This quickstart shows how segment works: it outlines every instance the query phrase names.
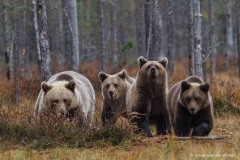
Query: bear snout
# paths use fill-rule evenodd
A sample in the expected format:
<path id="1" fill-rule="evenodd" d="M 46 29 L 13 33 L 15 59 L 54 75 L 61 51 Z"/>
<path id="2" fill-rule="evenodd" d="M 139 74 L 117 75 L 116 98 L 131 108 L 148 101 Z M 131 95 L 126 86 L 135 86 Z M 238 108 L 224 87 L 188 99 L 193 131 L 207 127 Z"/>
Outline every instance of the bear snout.
<path id="1" fill-rule="evenodd" d="M 112 100 L 113 98 L 113 93 L 114 95 L 113 91 L 109 91 L 109 96 Z"/>
<path id="2" fill-rule="evenodd" d="M 151 75 L 152 74 L 156 74 L 156 72 L 157 72 L 155 67 L 151 67 L 150 70 Z"/>
<path id="3" fill-rule="evenodd" d="M 191 114 L 195 114 L 196 113 L 196 109 L 194 108 L 190 108 L 190 112 Z"/>
<path id="4" fill-rule="evenodd" d="M 155 77 L 158 73 L 156 67 L 152 66 L 148 71 L 148 75 L 151 77 Z"/>

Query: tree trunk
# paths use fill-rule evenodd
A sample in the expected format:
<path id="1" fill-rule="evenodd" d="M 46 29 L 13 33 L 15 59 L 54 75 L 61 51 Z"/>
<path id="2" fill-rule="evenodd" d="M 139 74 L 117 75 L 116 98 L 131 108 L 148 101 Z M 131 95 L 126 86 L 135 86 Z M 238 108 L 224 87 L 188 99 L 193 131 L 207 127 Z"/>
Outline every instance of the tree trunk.
<path id="1" fill-rule="evenodd" d="M 136 9 L 134 10 L 136 10 L 135 14 L 136 24 L 136 30 L 137 46 L 138 56 L 145 56 L 146 54 L 146 35 L 145 30 L 144 15 L 145 11 L 144 13 L 144 0 L 135 0 L 135 5 Z"/>
<path id="2" fill-rule="evenodd" d="M 118 62 L 118 56 L 119 52 L 118 47 L 118 22 L 117 24 L 118 20 L 117 22 L 118 13 L 117 9 L 113 6 L 112 7 L 112 19 L 113 23 L 112 21 L 113 33 L 112 32 L 113 36 L 113 53 L 112 51 L 113 59 L 113 68 L 114 68 L 118 67 L 116 65 Z"/>
<path id="3" fill-rule="evenodd" d="M 49 45 L 48 32 L 47 21 L 46 4 L 46 0 L 38 0 L 38 12 L 39 28 L 40 42 L 41 60 L 41 69 L 42 79 L 46 81 L 51 77 L 52 73 L 51 74 L 50 62 L 51 60 L 49 50 Z"/>
<path id="4" fill-rule="evenodd" d="M 151 30 L 151 20 L 152 14 L 151 16 L 152 10 L 151 6 L 152 7 L 153 0 L 145 0 L 144 9 L 145 7 L 144 11 L 145 19 L 145 40 L 146 48 L 146 52 L 145 56 L 147 56 L 149 49 L 150 36 Z"/>
<path id="5" fill-rule="evenodd" d="M 4 17 L 3 34 L 4 32 L 3 36 L 4 40 L 4 48 L 6 63 L 6 75 L 8 80 L 10 80 L 12 76 L 12 57 L 10 53 L 10 40 L 11 38 L 10 33 L 9 29 L 10 31 L 10 26 L 7 7 L 8 6 L 7 1 L 8 0 L 4 0 L 1 2 L 3 2 L 2 4 Z"/>
<path id="6" fill-rule="evenodd" d="M 100 48 L 101 64 L 101 70 L 105 72 L 106 72 L 107 63 L 107 59 L 105 58 L 107 58 L 105 54 L 106 53 L 105 46 L 105 41 L 104 26 L 103 20 L 104 18 L 104 13 L 103 6 L 104 0 L 99 0 L 99 12 L 100 28 Z"/>
<path id="7" fill-rule="evenodd" d="M 167 46 L 168 50 L 167 52 L 169 64 L 169 76 L 171 77 L 173 76 L 174 68 L 174 55 L 175 57 L 174 50 L 174 40 L 173 29 L 174 25 L 173 14 L 172 4 L 172 0 L 168 0 L 167 3 L 168 12 L 167 29 L 168 36 L 167 41 Z"/>
<path id="8" fill-rule="evenodd" d="M 150 27 L 151 25 L 151 34 L 148 36 L 151 36 L 151 45 L 149 49 L 148 56 L 147 58 L 150 60 L 154 60 L 160 55 L 161 49 L 161 39 L 162 25 L 162 21 L 161 17 L 160 8 L 158 0 L 155 0 L 154 4 L 153 2 L 153 9 L 151 21 L 152 21 Z"/>
<path id="9" fill-rule="evenodd" d="M 200 0 L 196 0 L 194 1 L 195 3 L 195 28 L 196 26 L 195 31 L 195 40 L 196 44 L 195 49 L 195 66 L 196 72 L 195 70 L 196 76 L 197 76 L 201 78 L 203 78 L 203 68 L 202 63 L 203 65 L 202 56 L 202 45 L 201 28 L 201 16 L 202 16 L 200 12 Z"/>
<path id="10" fill-rule="evenodd" d="M 238 46 L 238 68 L 239 80 L 240 78 L 240 4 L 239 0 L 236 0 L 237 4 L 236 7 L 237 5 L 237 10 L 236 8 L 237 12 L 237 38 L 238 44 L 237 42 Z"/>
<path id="11" fill-rule="evenodd" d="M 17 18 L 17 35 L 18 39 L 17 43 L 18 43 L 19 54 L 20 66 L 22 70 L 22 74 L 20 74 L 24 77 L 26 77 L 27 73 L 27 57 L 28 59 L 27 52 L 27 46 L 26 41 L 27 37 L 26 32 L 26 0 L 22 0 L 17 3 L 18 5 L 24 8 L 21 15 Z"/>
<path id="12" fill-rule="evenodd" d="M 14 90 L 15 102 L 18 107 L 19 103 L 19 96 L 18 83 L 19 77 L 18 73 L 18 69 L 19 63 L 18 65 L 19 60 L 19 56 L 17 46 L 17 34 L 16 19 L 15 6 L 16 1 L 14 0 L 12 2 L 13 7 L 12 12 L 13 10 L 13 47 L 12 52 L 13 50 L 14 66 L 13 70 L 14 72 Z"/>
<path id="13" fill-rule="evenodd" d="M 37 53 L 38 66 L 40 73 L 41 71 L 41 58 L 40 43 L 39 35 L 38 20 L 37 13 L 36 0 L 32 0 L 33 10 L 33 21 L 34 25 L 35 37 L 35 41 L 36 45 Z"/>
<path id="14" fill-rule="evenodd" d="M 62 7 L 63 9 L 62 4 L 62 0 L 58 0 L 58 36 L 59 34 L 58 42 L 57 47 L 58 45 L 58 54 L 57 59 L 59 60 L 57 60 L 59 68 L 59 69 L 61 72 L 63 68 L 62 68 L 64 61 L 64 49 L 65 51 L 64 46 L 64 42 L 63 27 L 63 14 Z"/>
<path id="15" fill-rule="evenodd" d="M 194 75 L 194 50 L 193 52 L 194 46 L 193 29 L 193 2 L 194 1 L 190 0 L 188 2 L 188 60 L 189 74 L 190 76 Z"/>
<path id="16" fill-rule="evenodd" d="M 79 46 L 78 31 L 78 27 L 77 10 L 77 5 L 76 0 L 71 0 L 69 1 L 70 9 L 70 19 L 72 30 L 72 43 L 73 47 L 72 60 L 72 69 L 77 72 L 79 69 Z"/>
<path id="17" fill-rule="evenodd" d="M 233 1 L 228 0 L 227 2 L 227 6 L 226 23 L 226 44 L 225 61 L 225 71 L 228 72 L 229 70 L 229 56 L 232 55 L 233 49 L 233 28 L 232 23 L 233 25 L 232 16 L 232 11 L 231 2 Z"/>
<path id="18" fill-rule="evenodd" d="M 212 83 L 215 75 L 216 59 L 216 45 L 215 38 L 214 21 L 214 5 L 213 1 L 215 0 L 209 0 L 209 29 L 210 27 L 209 32 L 209 40 L 210 48 L 209 46 L 210 52 L 210 83 Z"/>

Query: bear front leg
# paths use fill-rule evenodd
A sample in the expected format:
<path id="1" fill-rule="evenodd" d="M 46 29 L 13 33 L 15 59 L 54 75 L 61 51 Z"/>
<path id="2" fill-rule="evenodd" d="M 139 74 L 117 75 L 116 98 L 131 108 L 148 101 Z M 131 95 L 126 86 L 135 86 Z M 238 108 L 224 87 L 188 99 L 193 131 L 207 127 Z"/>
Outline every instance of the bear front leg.
<path id="1" fill-rule="evenodd" d="M 165 135 L 170 133 L 170 127 L 169 120 L 169 116 L 164 114 L 165 115 L 161 115 L 155 118 L 156 122 L 156 127 L 158 136 L 159 135 Z"/>
<path id="2" fill-rule="evenodd" d="M 212 129 L 211 125 L 208 123 L 204 122 L 200 124 L 195 127 L 194 128 L 193 133 L 192 131 L 192 136 L 207 136 L 210 132 Z"/>
<path id="3" fill-rule="evenodd" d="M 102 123 L 103 127 L 105 127 L 112 123 L 114 116 L 113 112 L 110 106 L 106 106 L 106 104 L 103 108 L 101 116 Z"/>
<path id="4" fill-rule="evenodd" d="M 132 122 L 137 124 L 138 127 L 140 132 L 142 131 L 144 135 L 148 137 L 152 137 L 152 135 L 148 122 L 146 115 L 138 115 L 138 117 L 132 119 Z"/>

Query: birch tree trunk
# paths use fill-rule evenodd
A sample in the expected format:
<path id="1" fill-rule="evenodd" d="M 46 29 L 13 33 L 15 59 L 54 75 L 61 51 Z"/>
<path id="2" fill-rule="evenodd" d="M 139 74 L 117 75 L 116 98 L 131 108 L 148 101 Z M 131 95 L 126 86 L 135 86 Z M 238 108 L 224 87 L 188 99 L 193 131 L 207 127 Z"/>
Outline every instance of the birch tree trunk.
<path id="1" fill-rule="evenodd" d="M 64 49 L 65 51 L 64 46 L 64 42 L 63 27 L 63 14 L 62 7 L 63 9 L 62 4 L 62 0 L 58 0 L 58 36 L 59 34 L 58 42 L 57 47 L 58 45 L 58 54 L 57 58 L 59 59 L 57 60 L 58 64 L 59 68 L 60 66 L 59 70 L 62 71 L 62 66 L 64 62 Z"/>
<path id="2" fill-rule="evenodd" d="M 193 29 L 193 2 L 192 0 L 188 0 L 188 60 L 189 74 L 190 76 L 194 75 L 194 50 L 193 52 L 194 46 Z"/>
<path id="3" fill-rule="evenodd" d="M 105 42 L 104 27 L 103 18 L 104 20 L 104 13 L 103 6 L 104 0 L 99 0 L 99 12 L 100 28 L 100 48 L 101 64 L 101 70 L 105 72 L 106 72 L 107 62 L 106 56 L 105 55 L 106 51 L 105 46 Z"/>
<path id="4" fill-rule="evenodd" d="M 79 46 L 78 31 L 78 27 L 77 10 L 77 5 L 76 0 L 71 0 L 69 1 L 70 9 L 70 19 L 72 30 L 72 43 L 73 47 L 72 60 L 72 69 L 77 72 L 79 69 Z"/>
<path id="5" fill-rule="evenodd" d="M 8 12 L 7 5 L 8 7 L 7 0 L 2 0 L 2 4 L 4 17 L 3 20 L 4 18 L 3 32 L 4 32 L 3 36 L 4 42 L 4 48 L 6 63 L 6 75 L 8 80 L 10 80 L 12 76 L 12 57 L 10 53 L 10 45 L 11 47 L 10 42 L 11 37 L 10 34 L 10 23 L 8 15 Z"/>
<path id="6" fill-rule="evenodd" d="M 210 57 L 210 83 L 212 83 L 215 75 L 216 59 L 216 44 L 214 25 L 214 0 L 209 0 L 208 4 L 209 6 L 209 41 Z"/>
<path id="7" fill-rule="evenodd" d="M 225 61 L 225 71 L 228 72 L 229 70 L 229 56 L 232 55 L 233 49 L 233 28 L 232 13 L 231 0 L 228 0 L 227 2 L 227 6 L 226 23 L 226 44 Z"/>
<path id="8" fill-rule="evenodd" d="M 169 74 L 171 78 L 173 76 L 174 68 L 174 55 L 175 57 L 174 50 L 174 39 L 173 30 L 174 22 L 173 17 L 172 0 L 168 0 L 167 3 L 168 20 L 167 21 L 167 34 L 168 32 L 167 45 L 168 50 L 167 52 L 169 64 Z"/>
<path id="9" fill-rule="evenodd" d="M 195 31 L 195 44 L 196 42 L 195 50 L 195 66 L 196 72 L 195 70 L 196 76 L 197 76 L 201 78 L 203 78 L 203 70 L 202 66 L 203 62 L 202 57 L 202 45 L 201 28 L 201 16 L 202 16 L 200 12 L 200 0 L 196 0 L 194 1 L 195 3 L 195 28 L 196 26 Z"/>
<path id="10" fill-rule="evenodd" d="M 160 55 L 161 49 L 161 39 L 162 25 L 162 21 L 161 17 L 160 8 L 158 0 L 154 0 L 156 1 L 151 5 L 153 5 L 153 9 L 151 21 L 152 21 L 150 27 L 151 25 L 151 34 L 148 36 L 151 36 L 151 43 L 148 45 L 150 46 L 148 54 L 148 59 L 150 60 L 154 60 Z"/>
<path id="11" fill-rule="evenodd" d="M 41 69 L 42 79 L 46 81 L 51 77 L 52 73 L 51 74 L 50 61 L 51 61 L 49 49 L 49 43 L 48 32 L 47 21 L 46 4 L 46 0 L 38 0 L 38 16 L 39 24 L 38 22 L 39 28 L 40 42 L 41 60 Z"/>
<path id="12" fill-rule="evenodd" d="M 118 13 L 117 9 L 113 6 L 112 7 L 112 20 L 113 34 L 112 32 L 113 36 L 113 53 L 112 51 L 113 59 L 113 68 L 116 68 L 116 65 L 118 61 L 118 53 L 119 55 L 118 46 L 118 28 L 117 21 Z"/>
<path id="13" fill-rule="evenodd" d="M 135 11 L 136 26 L 136 30 L 137 44 L 138 56 L 146 56 L 146 35 L 145 30 L 144 15 L 145 11 L 144 13 L 144 0 L 135 0 L 136 12 Z"/>
<path id="14" fill-rule="evenodd" d="M 152 4 L 153 0 L 145 0 L 144 8 L 145 22 L 145 37 L 146 51 L 146 55 L 148 54 L 149 50 L 150 35 L 151 31 L 151 22 L 152 14 L 151 16 L 152 10 Z"/>
<path id="15" fill-rule="evenodd" d="M 36 0 L 32 0 L 33 12 L 33 20 L 35 35 L 35 41 L 36 45 L 37 53 L 38 66 L 40 73 L 41 71 L 41 58 L 40 43 L 39 35 L 38 20 L 37 13 Z"/>
<path id="16" fill-rule="evenodd" d="M 237 5 L 237 10 L 236 8 L 237 12 L 237 37 L 238 51 L 238 68 L 239 80 L 240 78 L 240 4 L 239 0 L 236 0 L 237 4 L 236 7 Z"/>

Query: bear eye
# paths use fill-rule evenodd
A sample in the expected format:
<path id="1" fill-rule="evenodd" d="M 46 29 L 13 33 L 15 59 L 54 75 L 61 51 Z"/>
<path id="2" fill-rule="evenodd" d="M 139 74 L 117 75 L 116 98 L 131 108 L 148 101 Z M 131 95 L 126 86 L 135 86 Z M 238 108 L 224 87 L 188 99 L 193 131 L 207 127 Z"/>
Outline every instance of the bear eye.
<path id="1" fill-rule="evenodd" d="M 58 103 L 58 100 L 53 100 L 52 103 Z"/>
<path id="2" fill-rule="evenodd" d="M 108 84 L 106 86 L 108 89 L 110 85 Z"/>
<path id="3" fill-rule="evenodd" d="M 148 70 L 152 67 L 150 65 L 146 67 L 146 70 Z"/>
<path id="4" fill-rule="evenodd" d="M 186 102 L 190 102 L 191 100 L 190 96 L 189 98 L 188 96 L 186 99 Z"/>
<path id="5" fill-rule="evenodd" d="M 114 84 L 114 87 L 117 88 L 119 86 L 116 84 Z"/>
<path id="6" fill-rule="evenodd" d="M 199 102 L 201 99 L 199 97 L 195 97 L 197 98 L 194 98 L 196 102 Z"/>
<path id="7" fill-rule="evenodd" d="M 160 67 L 156 65 L 155 67 L 158 71 L 160 68 Z"/>

